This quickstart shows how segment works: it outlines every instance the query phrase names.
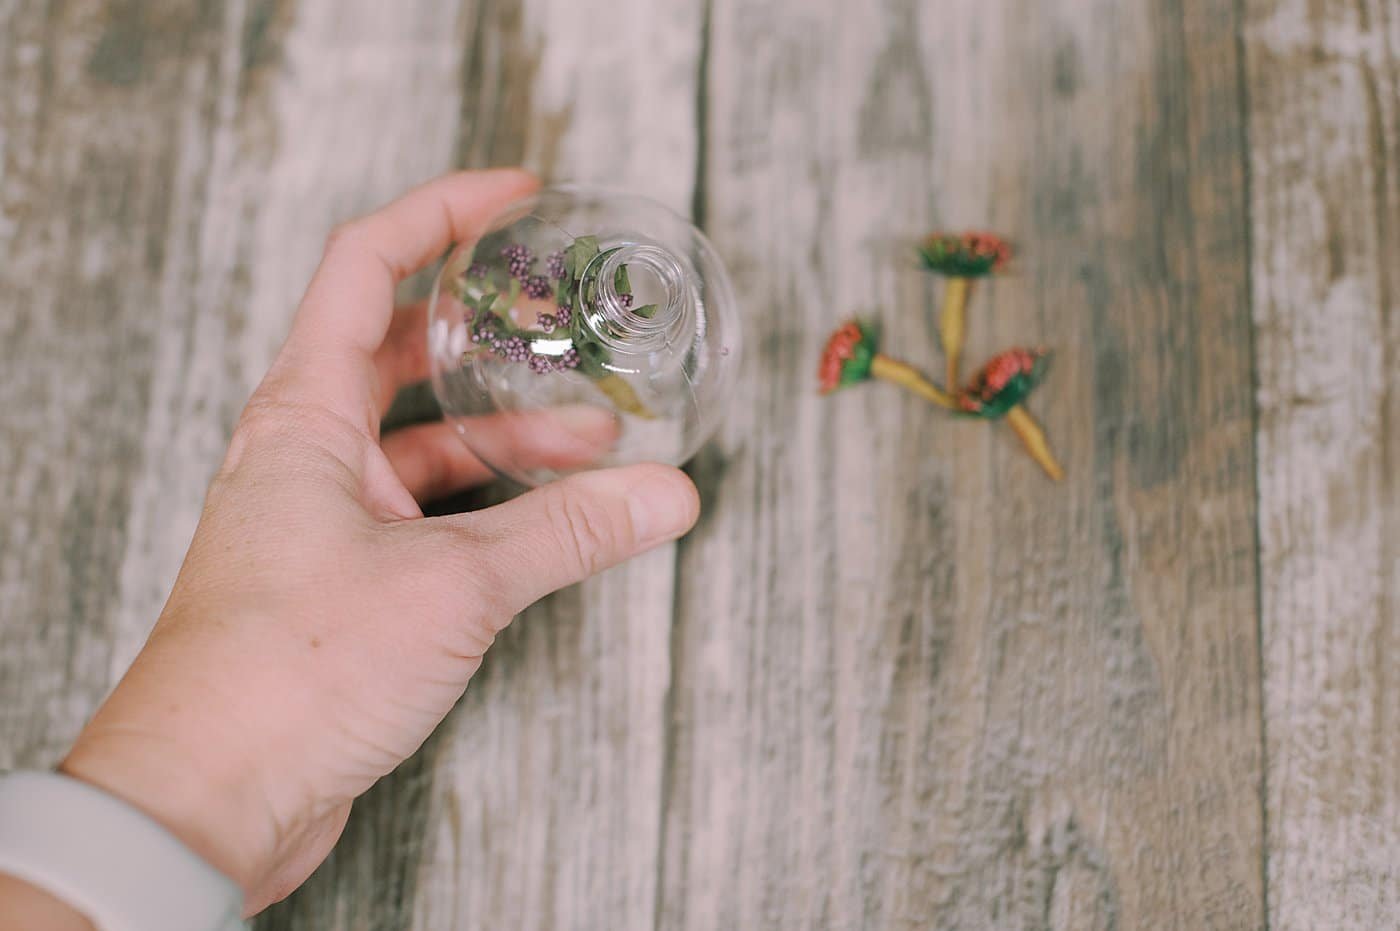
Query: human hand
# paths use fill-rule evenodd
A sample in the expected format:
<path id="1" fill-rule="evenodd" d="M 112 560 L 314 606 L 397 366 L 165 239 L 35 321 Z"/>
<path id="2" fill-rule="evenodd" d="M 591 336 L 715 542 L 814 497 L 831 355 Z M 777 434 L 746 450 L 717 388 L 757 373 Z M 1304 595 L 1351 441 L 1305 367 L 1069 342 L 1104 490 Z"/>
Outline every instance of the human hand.
<path id="1" fill-rule="evenodd" d="M 581 474 L 478 513 L 424 519 L 419 502 L 489 477 L 445 424 L 413 427 L 379 439 L 380 416 L 399 386 L 427 374 L 423 310 L 393 313 L 394 286 L 535 185 L 522 172 L 494 171 L 445 176 L 333 234 L 281 352 L 239 421 L 169 601 L 139 657 L 82 734 L 61 768 L 141 807 L 244 887 L 248 914 L 290 893 L 322 861 L 342 831 L 352 800 L 416 750 L 457 701 L 493 639 L 515 614 L 539 598 L 688 531 L 699 513 L 695 488 L 681 472 L 655 464 Z M 615 422 L 601 410 L 573 410 L 574 437 L 538 436 L 501 424 L 522 454 L 548 464 L 582 460 L 611 441 Z"/>

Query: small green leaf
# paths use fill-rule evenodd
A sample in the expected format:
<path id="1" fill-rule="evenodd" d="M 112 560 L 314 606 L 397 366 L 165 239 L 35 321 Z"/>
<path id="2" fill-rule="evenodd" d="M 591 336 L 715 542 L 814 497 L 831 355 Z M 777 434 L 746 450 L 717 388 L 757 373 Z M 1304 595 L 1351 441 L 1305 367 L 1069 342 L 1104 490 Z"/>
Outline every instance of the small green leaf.
<path id="1" fill-rule="evenodd" d="M 566 268 L 572 277 L 577 278 L 581 276 L 588 265 L 599 253 L 599 246 L 595 236 L 582 236 L 575 239 L 565 250 Z"/>
<path id="2" fill-rule="evenodd" d="M 575 347 L 579 353 L 580 358 L 579 371 L 591 378 L 600 378 L 609 373 L 605 365 L 610 361 L 610 356 L 606 348 L 592 339 L 575 337 Z"/>
<path id="3" fill-rule="evenodd" d="M 659 308 L 658 304 L 646 304 L 631 311 L 634 315 L 649 319 L 655 315 Z"/>
<path id="4" fill-rule="evenodd" d="M 618 294 L 631 294 L 631 289 L 627 266 L 625 265 L 619 265 L 614 276 L 614 287 Z"/>

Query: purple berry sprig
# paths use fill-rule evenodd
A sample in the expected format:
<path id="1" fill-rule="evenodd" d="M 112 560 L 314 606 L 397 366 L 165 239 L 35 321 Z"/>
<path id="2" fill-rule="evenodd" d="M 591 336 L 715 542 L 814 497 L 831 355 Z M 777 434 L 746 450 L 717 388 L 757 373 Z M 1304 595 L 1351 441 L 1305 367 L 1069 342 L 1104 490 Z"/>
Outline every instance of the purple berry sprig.
<path id="1" fill-rule="evenodd" d="M 457 284 L 469 338 L 476 354 L 487 355 L 506 363 L 519 364 L 540 375 L 576 371 L 592 380 L 619 410 L 649 419 L 653 416 L 628 382 L 610 368 L 610 354 L 604 345 L 578 326 L 581 316 L 578 310 L 597 298 L 597 276 L 584 273 L 598 267 L 600 257 L 606 258 L 596 236 L 579 236 L 564 249 L 548 253 L 540 262 L 530 247 L 520 242 L 505 242 L 493 258 L 481 251 Z M 651 307 L 633 310 L 634 300 L 626 266 L 620 266 L 614 274 L 612 290 L 621 306 L 646 317 Z M 538 313 L 533 307 L 525 312 L 531 322 L 521 327 L 513 316 L 521 297 L 531 301 L 553 300 L 554 312 Z"/>
<path id="2" fill-rule="evenodd" d="M 529 276 L 535 260 L 533 252 L 523 244 L 513 243 L 504 247 L 501 251 L 501 257 L 507 260 L 507 270 L 511 277 L 522 282 L 526 280 Z"/>
<path id="3" fill-rule="evenodd" d="M 549 355 L 537 353 L 533 353 L 528 360 L 528 367 L 537 374 L 548 374 L 570 370 L 577 368 L 580 363 L 580 355 L 576 349 L 570 348 L 560 355 Z"/>

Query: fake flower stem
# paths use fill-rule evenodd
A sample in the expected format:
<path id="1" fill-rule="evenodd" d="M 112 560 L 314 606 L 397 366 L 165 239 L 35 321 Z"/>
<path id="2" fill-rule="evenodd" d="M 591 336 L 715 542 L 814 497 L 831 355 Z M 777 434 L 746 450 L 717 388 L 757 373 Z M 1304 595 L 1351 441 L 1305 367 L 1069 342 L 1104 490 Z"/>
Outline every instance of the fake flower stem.
<path id="1" fill-rule="evenodd" d="M 824 395 L 841 388 L 874 379 L 879 379 L 898 385 L 940 407 L 951 410 L 957 409 L 956 399 L 934 384 L 919 370 L 904 362 L 879 353 L 879 333 L 873 325 L 859 320 L 849 320 L 830 335 L 822 354 L 818 369 L 819 387 Z"/>
<path id="2" fill-rule="evenodd" d="M 940 323 L 940 334 L 946 361 L 946 385 L 958 386 L 960 358 L 965 341 L 966 322 L 966 308 L 972 285 L 972 279 L 964 277 L 948 277 L 946 285 Z"/>
<path id="3" fill-rule="evenodd" d="M 918 252 L 924 268 L 947 279 L 940 319 L 940 335 L 946 361 L 946 384 L 955 392 L 959 383 L 959 367 L 966 334 L 966 313 L 973 280 L 991 275 L 1001 270 L 1011 258 L 1011 249 L 1008 243 L 994 234 L 974 231 L 959 234 L 935 233 L 928 236 L 919 244 Z"/>
<path id="4" fill-rule="evenodd" d="M 1004 418 L 1014 431 L 1031 457 L 1053 481 L 1064 479 L 1064 471 L 1050 450 L 1044 432 L 1022 403 L 1035 389 L 1044 376 L 1048 355 L 1043 349 L 1009 349 L 991 358 L 958 393 L 956 401 L 961 411 L 969 415 L 991 420 Z"/>
<path id="5" fill-rule="evenodd" d="M 953 398 L 933 383 L 914 367 L 901 361 L 876 353 L 872 360 L 870 371 L 872 377 L 896 384 L 936 405 L 951 410 L 957 406 Z"/>
<path id="6" fill-rule="evenodd" d="M 1006 412 L 1005 419 L 1016 434 L 1031 457 L 1053 481 L 1060 482 L 1064 477 L 1064 471 L 1049 448 L 1043 429 L 1023 406 L 1018 404 Z"/>

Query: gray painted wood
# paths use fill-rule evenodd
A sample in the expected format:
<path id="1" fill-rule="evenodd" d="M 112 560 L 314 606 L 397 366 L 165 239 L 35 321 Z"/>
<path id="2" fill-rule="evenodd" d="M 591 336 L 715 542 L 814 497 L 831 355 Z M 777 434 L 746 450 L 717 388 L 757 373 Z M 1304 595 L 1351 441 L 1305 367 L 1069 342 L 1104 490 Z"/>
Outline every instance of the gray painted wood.
<path id="1" fill-rule="evenodd" d="M 1400 927 L 1400 746 L 1394 733 L 1400 710 L 1398 587 L 1400 583 L 1400 405 L 1400 89 L 1400 5 L 1373 1 L 1353 3 L 1254 2 L 1247 4 L 1245 43 L 1249 67 L 1254 309 L 1258 361 L 1261 573 L 1268 781 L 1269 915 L 1276 929 Z"/>
<path id="2" fill-rule="evenodd" d="M 241 33 L 216 11 L 192 12 L 182 4 L 52 4 L 25 2 L 0 5 L 0 256 L 0 397 L 0 618 L 0 754 L 5 765 L 54 763 L 113 680 L 113 668 L 151 624 L 193 525 L 202 489 L 238 403 L 237 381 L 252 377 L 222 339 L 247 323 L 228 281 L 206 273 L 195 245 L 207 223 L 227 234 L 213 201 L 218 139 L 228 112 L 229 74 L 238 70 L 229 36 Z M 193 407 L 178 439 L 182 455 L 173 463 L 150 460 L 147 439 L 179 414 L 171 404 Z M 163 540 L 150 533 L 146 488 L 163 473 L 169 495 L 160 502 Z M 216 310 L 196 317 L 192 298 L 205 289 Z M 239 258 L 231 246 L 225 264 Z"/>
<path id="3" fill-rule="evenodd" d="M 258 920 L 259 929 L 667 927 L 1232 928 L 1390 927 L 1399 917 L 1395 674 L 1395 381 L 1400 11 L 1393 0 L 1181 0 L 1013 2 L 626 0 L 601 11 L 566 0 L 231 0 L 208 4 L 0 0 L 0 639 L 0 766 L 51 765 L 136 650 L 164 600 L 233 419 L 276 348 L 330 226 L 449 166 L 524 163 L 551 177 L 609 181 L 697 214 L 730 264 L 751 328 L 742 404 L 693 467 L 707 510 L 690 539 L 530 609 L 498 642 L 464 701 L 425 748 L 358 804 L 342 845 L 305 888 Z M 1011 273 L 974 291 L 967 361 L 1023 341 L 1056 349 L 1053 374 L 1030 404 L 1070 472 L 1065 486 L 1049 486 L 1004 431 L 944 418 L 881 384 L 816 398 L 813 366 L 825 330 L 854 310 L 882 316 L 892 352 L 937 369 L 937 287 L 911 263 L 905 242 L 933 227 L 989 226 L 1013 236 L 1022 252 Z"/>
<path id="4" fill-rule="evenodd" d="M 621 928 L 646 926 L 654 914 L 670 681 L 669 652 L 676 558 L 668 546 L 524 612 L 498 642 L 459 707 L 440 732 L 413 928 L 429 931 L 446 928 Z M 548 177 L 603 183 L 644 193 L 684 213 L 691 203 L 697 147 L 696 88 L 701 42 L 701 3 L 614 0 L 601 16 L 597 7 L 569 0 L 526 0 L 519 11 L 521 56 L 531 60 L 519 152 L 508 153 Z M 463 136 L 473 139 L 477 127 L 464 121 Z"/>
<path id="5" fill-rule="evenodd" d="M 718 448 L 698 469 L 713 499 L 707 523 L 685 544 L 679 586 L 673 777 L 667 807 L 662 924 L 669 927 L 1258 928 L 1263 922 L 1259 666 L 1256 642 L 1250 352 L 1240 74 L 1229 3 L 1010 2 L 848 4 L 826 11 L 798 1 L 760 5 L 715 0 L 706 219 L 749 299 L 758 363 Z M 1071 475 L 1062 488 L 1049 485 L 1006 433 L 944 418 L 924 403 L 876 384 L 816 400 L 813 367 L 825 330 L 856 307 L 882 311 L 892 353 L 936 361 L 932 288 L 898 244 L 934 226 L 1004 229 L 1024 248 L 1012 274 L 978 290 L 970 314 L 971 357 L 1023 341 L 1056 349 L 1054 372 L 1030 405 L 1043 420 Z"/>
<path id="6" fill-rule="evenodd" d="M 460 144 L 461 111 L 478 100 L 462 92 L 463 74 L 475 68 L 478 82 L 494 99 L 519 66 L 509 60 L 520 50 L 509 43 L 509 11 L 492 4 L 463 4 L 441 0 L 404 6 L 365 0 L 300 0 L 274 18 L 276 63 L 266 79 L 270 110 L 266 133 L 276 141 L 260 174 L 263 200 L 251 214 L 250 306 L 258 308 L 262 325 L 251 345 L 265 357 L 275 350 L 331 226 L 390 199 L 408 186 L 453 167 Z M 438 742 L 432 741 L 419 755 L 394 772 L 359 803 L 341 845 L 296 896 L 266 912 L 256 923 L 257 929 L 405 928 L 419 903 L 418 876 Z M 490 110 L 479 126 L 485 158 L 508 164 L 518 159 L 517 127 Z"/>

